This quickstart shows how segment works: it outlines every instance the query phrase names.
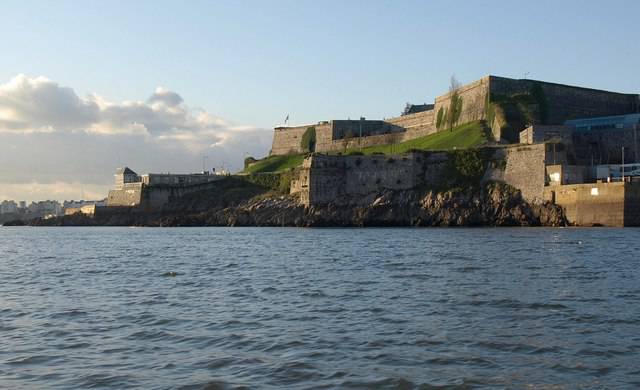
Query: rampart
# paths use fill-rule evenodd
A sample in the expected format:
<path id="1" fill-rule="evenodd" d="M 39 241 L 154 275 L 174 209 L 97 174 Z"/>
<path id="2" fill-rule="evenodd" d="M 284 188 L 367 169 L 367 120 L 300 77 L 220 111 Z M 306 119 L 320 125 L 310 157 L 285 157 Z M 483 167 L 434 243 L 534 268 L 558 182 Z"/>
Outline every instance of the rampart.
<path id="1" fill-rule="evenodd" d="M 542 92 L 539 97 L 544 106 L 545 116 L 542 124 L 562 124 L 567 120 L 580 118 L 618 115 L 638 112 L 640 108 L 640 102 L 638 94 L 626 94 L 594 89 L 526 79 L 515 79 L 493 76 L 489 76 L 490 89 L 492 101 L 496 95 L 504 95 L 529 94 L 539 87 Z"/>
<path id="2" fill-rule="evenodd" d="M 141 182 L 137 183 L 126 183 L 122 189 L 109 190 L 107 201 L 107 207 L 139 207 L 143 209 L 159 209 L 171 202 L 187 194 L 212 188 L 216 185 L 217 181 L 212 181 L 191 185 L 147 185 Z"/>
<path id="3" fill-rule="evenodd" d="M 523 198 L 532 203 L 542 203 L 544 199 L 543 189 L 547 181 L 545 168 L 549 154 L 547 150 L 548 146 L 547 143 L 527 146 L 517 146 L 501 148 L 496 149 L 493 156 L 494 163 L 487 169 L 484 180 L 502 181 L 511 185 L 521 191 Z"/>
<path id="4" fill-rule="evenodd" d="M 301 144 L 303 134 L 308 128 L 314 125 L 304 125 L 306 126 L 284 127 L 279 127 L 274 129 L 274 134 L 270 155 L 281 155 L 301 153 L 303 152 Z"/>
<path id="5" fill-rule="evenodd" d="M 487 99 L 490 89 L 491 76 L 486 76 L 476 81 L 457 88 L 456 92 L 461 99 L 461 110 L 460 115 L 455 123 L 462 124 L 474 121 L 486 119 L 486 107 Z M 452 92 L 436 97 L 434 111 L 436 116 L 440 116 L 442 122 L 440 129 L 445 128 L 444 122 L 447 114 L 451 109 L 450 105 Z M 436 124 L 438 122 L 436 117 Z"/>
<path id="6" fill-rule="evenodd" d="M 511 106 L 507 105 L 508 111 L 526 110 L 530 113 L 518 119 L 509 133 L 503 133 L 503 129 L 495 123 L 489 123 L 496 140 L 505 138 L 518 143 L 518 132 L 528 125 L 535 124 L 561 125 L 567 120 L 586 117 L 607 116 L 640 112 L 640 97 L 636 94 L 627 94 L 525 79 L 515 79 L 493 76 L 486 76 L 476 81 L 459 87 L 455 92 L 460 97 L 457 117 L 450 123 L 447 119 L 451 112 L 452 93 L 447 93 L 435 99 L 434 109 L 384 120 L 336 120 L 310 125 L 275 128 L 271 154 L 276 155 L 306 152 L 301 143 L 304 132 L 310 128 L 314 128 L 316 133 L 316 143 L 313 151 L 322 153 L 342 150 L 346 148 L 403 142 L 434 133 L 447 128 L 450 124 L 458 125 L 474 121 L 491 119 L 488 110 L 494 102 L 508 100 L 521 95 L 528 95 L 528 100 L 524 107 L 517 108 L 523 101 L 511 100 Z M 504 115 L 515 115 L 512 111 Z"/>
<path id="7" fill-rule="evenodd" d="M 405 190 L 413 188 L 420 184 L 436 184 L 444 171 L 447 158 L 444 152 L 418 152 L 399 155 L 338 156 L 314 155 L 306 158 L 296 177 L 291 183 L 291 193 L 300 195 L 301 204 L 309 205 L 329 203 L 344 196 L 354 199 L 364 199 L 367 195 L 386 190 Z"/>
<path id="8" fill-rule="evenodd" d="M 447 152 L 416 152 L 401 155 L 331 156 L 314 154 L 306 158 L 291 184 L 291 193 L 300 195 L 300 202 L 306 206 L 330 203 L 342 197 L 348 197 L 353 200 L 361 199 L 366 200 L 368 194 L 375 194 L 385 190 L 408 190 L 422 185 L 439 187 L 446 178 L 449 155 Z M 544 202 L 544 188 L 546 181 L 545 163 L 550 159 L 547 144 L 494 148 L 483 181 L 502 181 L 521 190 L 523 198 L 532 203 Z"/>
<path id="9" fill-rule="evenodd" d="M 142 194 L 144 185 L 141 181 L 136 183 L 126 183 L 122 185 L 122 188 L 111 190 L 109 191 L 107 199 L 107 207 L 124 206 L 136 206 L 142 203 Z"/>
<path id="10" fill-rule="evenodd" d="M 425 111 L 388 119 L 386 121 L 391 124 L 405 130 L 401 141 L 406 141 L 428 135 L 436 132 L 434 109 Z"/>
<path id="11" fill-rule="evenodd" d="M 397 143 L 431 134 L 436 131 L 433 121 L 434 117 L 433 111 L 429 110 L 385 120 L 334 120 L 313 125 L 307 125 L 292 127 L 282 127 L 274 129 L 274 137 L 271 151 L 271 155 L 295 154 L 307 152 L 302 144 L 303 136 L 308 129 L 315 131 L 316 141 L 313 151 L 322 153 L 342 151 L 347 148 L 354 148 Z"/>
<path id="12" fill-rule="evenodd" d="M 144 208 L 153 209 L 161 208 L 173 201 L 187 194 L 213 188 L 218 185 L 216 180 L 209 182 L 185 186 L 158 185 L 152 186 L 146 186 L 143 188 L 142 199 L 140 206 Z"/>

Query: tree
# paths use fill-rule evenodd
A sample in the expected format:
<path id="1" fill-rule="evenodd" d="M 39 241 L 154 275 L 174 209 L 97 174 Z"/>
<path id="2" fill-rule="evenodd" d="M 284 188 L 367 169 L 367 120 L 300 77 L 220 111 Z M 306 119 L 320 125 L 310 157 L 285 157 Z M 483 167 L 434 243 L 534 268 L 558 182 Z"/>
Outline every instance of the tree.
<path id="1" fill-rule="evenodd" d="M 402 112 L 401 115 L 402 116 L 409 114 L 410 111 L 413 105 L 409 102 L 408 101 L 405 105 L 405 107 Z"/>

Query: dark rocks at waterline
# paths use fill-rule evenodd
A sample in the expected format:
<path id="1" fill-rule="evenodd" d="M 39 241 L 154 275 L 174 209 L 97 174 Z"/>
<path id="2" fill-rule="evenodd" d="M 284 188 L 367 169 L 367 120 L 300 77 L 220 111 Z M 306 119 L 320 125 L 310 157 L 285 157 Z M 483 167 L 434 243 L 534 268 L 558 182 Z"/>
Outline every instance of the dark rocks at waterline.
<path id="1" fill-rule="evenodd" d="M 14 220 L 8 221 L 3 223 L 2 226 L 24 226 L 29 224 L 23 220 L 17 219 L 18 220 Z"/>
<path id="2" fill-rule="evenodd" d="M 566 226 L 567 222 L 561 207 L 551 204 L 531 204 L 522 199 L 520 192 L 506 185 L 489 184 L 481 189 L 458 192 L 446 191 L 442 192 L 409 190 L 405 191 L 387 191 L 356 198 L 340 198 L 326 205 L 305 207 L 293 196 L 257 197 L 231 206 L 210 208 L 200 212 L 191 212 L 177 204 L 161 212 L 150 213 L 135 209 L 122 210 L 100 214 L 93 217 L 78 215 L 68 216 L 46 220 L 33 220 L 31 225 L 68 226 L 149 226 L 170 227 L 203 226 L 275 226 L 320 227 L 411 226 Z"/>
<path id="3" fill-rule="evenodd" d="M 388 191 L 356 199 L 352 198 L 338 199 L 330 204 L 305 208 L 292 197 L 267 198 L 252 200 L 238 206 L 195 214 L 165 216 L 156 221 L 156 226 L 286 226 L 309 227 L 378 226 L 566 226 L 567 222 L 560 206 L 548 204 L 532 205 L 523 200 L 519 192 L 507 186 L 491 185 L 480 190 L 463 193 L 446 192 Z"/>

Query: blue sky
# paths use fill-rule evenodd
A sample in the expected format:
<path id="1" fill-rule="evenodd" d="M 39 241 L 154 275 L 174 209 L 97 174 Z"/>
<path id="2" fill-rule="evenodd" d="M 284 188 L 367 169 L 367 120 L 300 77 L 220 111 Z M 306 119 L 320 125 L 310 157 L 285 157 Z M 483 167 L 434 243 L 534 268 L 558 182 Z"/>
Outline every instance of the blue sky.
<path id="1" fill-rule="evenodd" d="M 69 87 L 81 98 L 93 93 L 110 102 L 145 101 L 160 86 L 179 94 L 191 111 L 209 113 L 233 125 L 268 130 L 290 114 L 292 124 L 337 118 L 356 117 L 378 118 L 398 115 L 406 102 L 425 103 L 447 90 L 451 74 L 466 83 L 488 74 L 519 78 L 528 72 L 530 78 L 625 92 L 640 92 L 640 53 L 638 49 L 640 2 L 634 1 L 301 1 L 194 1 L 182 2 L 150 1 L 3 1 L 1 6 L 0 38 L 0 86 L 22 74 L 31 79 L 42 76 L 62 87 Z M 213 164 L 239 168 L 244 153 L 267 154 L 269 137 L 262 136 L 252 150 L 230 149 L 221 154 L 199 150 L 180 154 L 175 163 L 179 170 L 187 170 L 207 152 Z M 104 186 L 99 172 L 111 166 L 106 160 L 88 163 L 95 170 L 89 171 L 59 169 L 28 180 L 45 181 L 63 180 L 65 173 Z M 166 169 L 153 160 L 135 159 L 140 171 Z M 0 168 L 0 182 L 18 182 L 11 174 L 19 164 L 14 162 L 12 168 Z M 10 136 L 14 151 L 22 144 L 15 133 Z M 34 170 L 25 168 L 20 174 L 20 181 Z"/>
<path id="2" fill-rule="evenodd" d="M 42 75 L 74 88 L 80 94 L 96 92 L 113 100 L 144 99 L 158 84 L 179 92 L 186 101 L 224 117 L 269 128 L 289 112 L 293 120 L 304 122 L 364 114 L 370 117 L 397 115 L 406 101 L 425 102 L 446 90 L 451 73 L 465 83 L 489 73 L 520 78 L 527 71 L 532 78 L 631 92 L 640 91 L 640 53 L 638 49 L 640 1 L 462 1 L 217 1 L 164 2 L 160 1 L 54 2 L 3 1 L 0 29 L 0 47 L 7 57 L 0 64 L 0 80 L 7 80 L 19 73 Z"/>

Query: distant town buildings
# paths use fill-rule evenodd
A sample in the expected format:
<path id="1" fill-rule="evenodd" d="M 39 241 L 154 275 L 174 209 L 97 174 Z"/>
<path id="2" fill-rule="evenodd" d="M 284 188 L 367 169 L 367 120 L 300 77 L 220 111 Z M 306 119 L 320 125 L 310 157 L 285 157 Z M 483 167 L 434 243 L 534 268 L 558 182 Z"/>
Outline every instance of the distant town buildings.
<path id="1" fill-rule="evenodd" d="M 2 214 L 17 213 L 18 209 L 18 206 L 15 201 L 10 201 L 4 200 L 0 205 L 0 214 Z"/>
<path id="2" fill-rule="evenodd" d="M 28 220 L 36 218 L 43 218 L 47 219 L 59 216 L 73 214 L 77 212 L 90 213 L 94 213 L 90 209 L 100 206 L 106 206 L 106 199 L 97 201 L 75 200 L 64 201 L 62 204 L 59 201 L 51 200 L 32 202 L 28 205 L 26 201 L 4 200 L 0 203 L 0 224 L 6 222 L 13 220 Z"/>

